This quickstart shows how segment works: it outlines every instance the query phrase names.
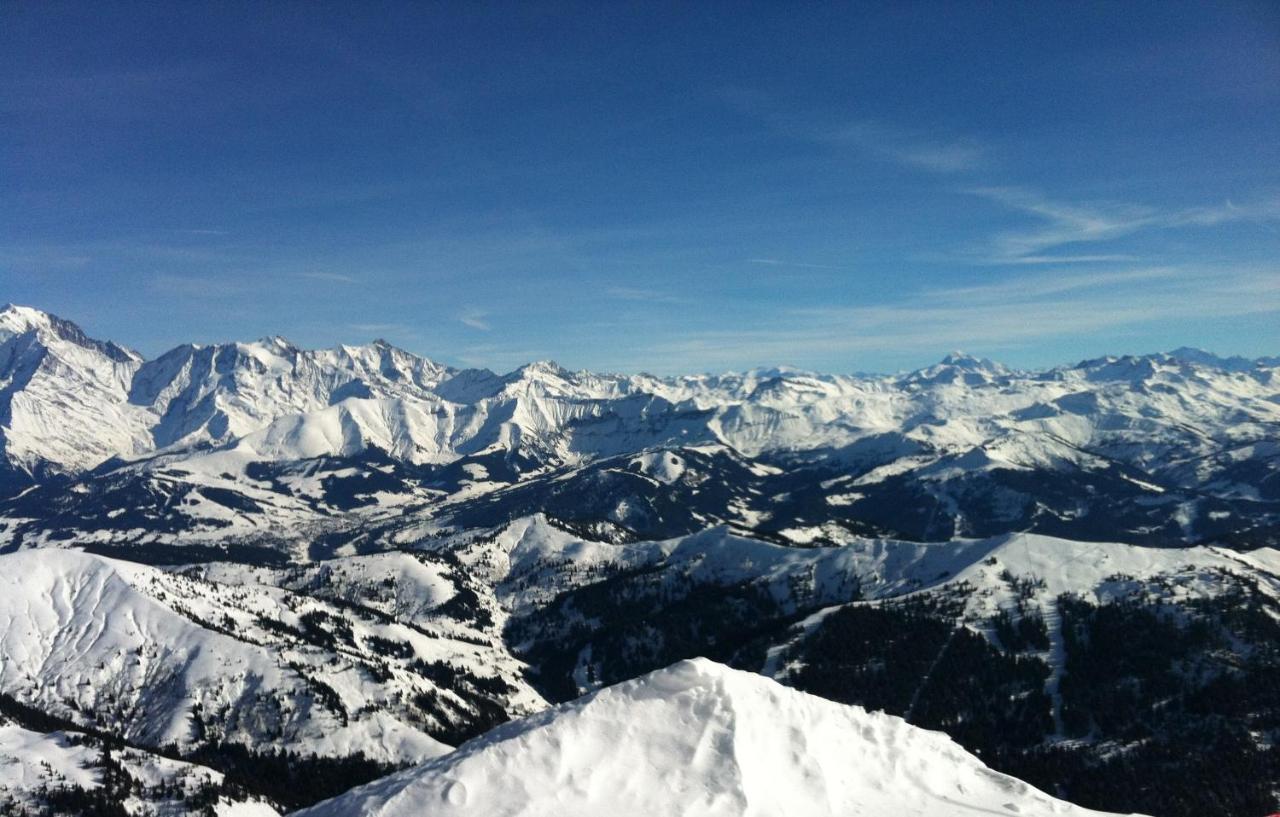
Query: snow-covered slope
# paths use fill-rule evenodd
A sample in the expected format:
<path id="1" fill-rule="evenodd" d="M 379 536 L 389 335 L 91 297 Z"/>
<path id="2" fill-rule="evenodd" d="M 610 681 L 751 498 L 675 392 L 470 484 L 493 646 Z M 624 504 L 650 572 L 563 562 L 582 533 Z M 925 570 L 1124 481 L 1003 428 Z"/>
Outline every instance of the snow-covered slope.
<path id="1" fill-rule="evenodd" d="M 210 769 L 132 748 L 106 747 L 102 740 L 77 732 L 58 731 L 45 733 L 0 721 L 0 812 L 9 817 L 21 817 L 70 812 L 78 804 L 86 806 L 96 798 L 121 808 L 128 817 L 193 814 L 202 809 L 216 817 L 278 817 L 279 812 L 265 801 L 239 793 L 224 784 L 225 776 Z"/>
<path id="2" fill-rule="evenodd" d="M 1266 647 L 1280 618 L 1280 551 L 1264 548 L 1244 553 L 1220 547 L 1149 548 L 1021 534 L 933 543 L 854 537 L 841 546 L 798 547 L 743 536 L 724 526 L 666 540 L 605 542 L 537 513 L 494 528 L 423 532 L 413 523 L 387 531 L 381 544 L 400 548 L 299 564 L 252 566 L 228 561 L 164 570 L 61 549 L 37 548 L 0 557 L 0 691 L 41 711 L 151 747 L 173 744 L 187 751 L 230 743 L 336 757 L 360 753 L 396 763 L 428 758 L 506 719 L 574 698 L 691 656 L 705 655 L 835 700 L 868 703 L 956 736 L 1000 769 L 1062 748 L 1089 758 L 1114 756 L 1107 710 L 1062 685 L 1087 657 L 1091 608 L 1129 615 L 1155 610 L 1133 637 L 1160 656 L 1168 638 L 1172 670 L 1149 657 L 1167 701 L 1170 677 L 1204 685 L 1250 683 L 1275 669 Z M 1232 713 L 1242 727 L 1272 718 L 1265 696 Z M 646 480 L 680 466 L 642 461 Z M 949 655 L 947 686 L 930 686 L 936 667 Z M 1086 740 L 1071 731 L 1084 718 Z M 1181 644 L 1182 632 L 1202 634 Z"/>
<path id="3" fill-rule="evenodd" d="M 438 608 L 456 593 L 444 569 L 400 553 L 348 565 L 345 577 L 326 570 L 272 583 L 254 581 L 251 568 L 226 566 L 214 581 L 194 573 L 174 573 L 71 551 L 39 550 L 0 556 L 0 691 L 41 712 L 115 734 L 141 746 L 175 746 L 186 751 L 224 743 L 330 757 L 359 755 L 394 764 L 434 756 L 450 748 L 439 738 L 473 734 L 512 713 L 531 712 L 542 699 L 522 681 L 520 664 L 463 616 L 405 615 L 401 620 L 359 603 L 359 589 L 405 592 L 419 606 L 433 603 L 419 585 L 433 586 Z"/>
<path id="4" fill-rule="evenodd" d="M 1054 618 L 1058 597 L 1067 593 L 1095 603 L 1110 603 L 1137 594 L 1175 606 L 1227 596 L 1243 581 L 1280 608 L 1280 549 L 1264 548 L 1242 554 L 1218 547 L 1153 548 L 1114 543 L 1080 542 L 1025 533 L 937 543 L 858 538 L 840 547 L 796 548 L 735 535 L 723 527 L 667 541 L 607 544 L 568 534 L 539 516 L 516 521 L 495 535 L 454 545 L 458 560 L 493 587 L 495 598 L 512 616 L 506 636 L 522 654 L 565 675 L 543 669 L 542 682 L 566 697 L 646 671 L 689 645 L 689 636 L 730 657 L 751 638 L 800 617 L 794 627 L 770 636 L 773 646 L 761 670 L 787 679 L 786 650 L 843 606 L 898 602 L 929 594 L 949 598 L 949 618 L 996 642 L 991 619 L 1003 610 Z M 1062 634 L 1055 629 L 1041 656 L 1051 671 L 1048 689 L 1062 673 Z"/>
<path id="5" fill-rule="evenodd" d="M 416 817 L 423 814 L 506 817 L 682 814 L 695 817 L 899 815 L 910 816 L 1015 814 L 1032 816 L 1097 814 L 1057 800 L 1019 781 L 993 771 L 943 735 L 914 728 L 898 718 L 826 701 L 704 659 L 688 660 L 496 730 L 435 761 L 369 785 L 301 813 L 310 817 Z"/>
<path id="6" fill-rule="evenodd" d="M 140 355 L 112 344 L 91 340 L 75 325 L 34 309 L 9 305 L 0 310 L 0 446 L 7 474 L 0 473 L 0 489 L 22 487 L 22 476 L 82 471 L 112 456 L 134 456 L 149 451 L 144 413 L 126 400 L 129 386 L 142 363 Z"/>

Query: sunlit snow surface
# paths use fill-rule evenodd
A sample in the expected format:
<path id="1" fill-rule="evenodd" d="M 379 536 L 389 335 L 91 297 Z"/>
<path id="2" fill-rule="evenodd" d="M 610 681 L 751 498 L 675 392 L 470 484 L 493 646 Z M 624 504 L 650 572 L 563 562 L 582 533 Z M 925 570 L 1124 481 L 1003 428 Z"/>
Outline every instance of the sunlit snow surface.
<path id="1" fill-rule="evenodd" d="M 497 729 L 436 760 L 353 791 L 300 813 L 306 817 L 400 817 L 480 815 L 487 817 L 649 817 L 653 815 L 791 817 L 1019 815 L 1099 815 L 1057 800 L 1015 779 L 993 771 L 942 734 L 912 727 L 900 718 L 833 703 L 701 658 L 683 662 Z"/>

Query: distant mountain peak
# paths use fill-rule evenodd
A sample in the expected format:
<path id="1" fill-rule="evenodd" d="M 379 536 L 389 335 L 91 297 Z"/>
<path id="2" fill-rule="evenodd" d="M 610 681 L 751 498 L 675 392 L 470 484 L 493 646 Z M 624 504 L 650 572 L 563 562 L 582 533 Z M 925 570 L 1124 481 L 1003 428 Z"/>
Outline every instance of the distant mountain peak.
<path id="1" fill-rule="evenodd" d="M 1236 355 L 1224 357 L 1203 349 L 1194 347 L 1182 346 L 1167 353 L 1168 357 L 1181 362 L 1208 366 L 1229 371 L 1247 371 L 1256 368 L 1259 361 Z"/>
<path id="2" fill-rule="evenodd" d="M 975 356 L 959 350 L 955 350 L 948 354 L 940 361 L 940 365 L 949 366 L 974 371 L 983 371 L 988 372 L 1005 370 L 1004 366 L 989 359 Z"/>
<path id="3" fill-rule="evenodd" d="M 263 346 L 270 348 L 278 349 L 285 352 L 294 352 L 299 351 L 299 347 L 281 335 L 270 335 L 259 339 L 258 343 Z"/>
<path id="4" fill-rule="evenodd" d="M 64 341 L 98 352 L 119 363 L 137 363 L 143 360 L 140 354 L 110 341 L 101 341 L 89 337 L 77 324 L 36 308 L 8 303 L 0 311 L 0 340 L 30 332 L 44 332 Z"/>
<path id="5" fill-rule="evenodd" d="M 545 359 L 531 362 L 524 365 L 515 370 L 514 374 L 522 378 L 542 379 L 548 377 L 560 379 L 569 379 L 573 373 L 553 360 Z"/>

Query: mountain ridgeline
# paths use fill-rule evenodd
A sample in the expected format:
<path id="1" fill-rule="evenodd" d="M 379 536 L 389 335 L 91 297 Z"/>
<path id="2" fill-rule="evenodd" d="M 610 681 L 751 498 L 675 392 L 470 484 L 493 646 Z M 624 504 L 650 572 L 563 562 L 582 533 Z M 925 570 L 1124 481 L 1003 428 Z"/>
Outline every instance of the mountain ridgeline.
<path id="1" fill-rule="evenodd" d="M 863 535 L 929 541 L 1024 531 L 1077 539 L 1178 546 L 1203 542 L 1246 548 L 1275 545 L 1280 534 L 1280 360 L 1221 359 L 1196 350 L 1095 360 L 1038 372 L 1021 372 L 958 354 L 924 370 L 893 376 L 839 376 L 785 370 L 666 378 L 573 373 L 547 362 L 531 364 L 508 374 L 452 369 L 382 343 L 306 352 L 277 337 L 249 344 L 180 347 L 149 361 L 115 344 L 92 340 L 71 323 L 27 307 L 0 310 L 0 494 L 5 495 L 0 546 L 153 544 L 192 547 L 178 562 L 220 557 L 230 546 L 251 545 L 266 558 L 318 555 L 353 541 L 372 548 L 409 515 L 457 530 L 545 511 L 617 541 L 689 534 L 715 524 L 784 544 L 841 544 Z"/>
<path id="2" fill-rule="evenodd" d="M 754 744 L 757 755 L 710 755 L 706 771 L 782 750 L 763 730 L 767 699 L 812 721 L 815 711 L 853 726 L 796 752 L 874 752 L 903 796 L 915 785 L 910 768 L 929 768 L 928 796 L 901 799 L 928 814 L 935 800 L 1036 815 L 1067 807 L 996 772 L 1088 809 L 1167 815 L 1264 815 L 1280 807 L 1280 358 L 1220 358 L 1198 350 L 1098 359 L 1041 371 L 1019 371 L 956 353 L 921 371 L 885 376 L 828 375 L 782 369 L 713 376 L 599 375 L 536 362 L 507 374 L 443 366 L 384 343 L 304 351 L 284 340 L 177 348 L 151 360 L 36 309 L 8 306 L 0 314 L 0 752 L 30 759 L 0 766 L 0 809 L 27 816 L 184 814 L 266 817 L 313 805 L 319 815 L 363 815 L 383 806 L 448 813 L 522 813 L 493 780 L 539 779 L 513 738 L 583 740 L 558 761 L 572 773 L 599 735 L 589 713 L 648 706 L 650 686 L 688 675 L 668 696 L 705 734 Z M 792 770 L 823 782 L 849 809 L 882 802 L 827 755 Z M 744 781 L 707 806 L 706 814 L 745 814 L 775 795 Z M 687 734 L 657 730 L 620 736 L 634 752 L 693 752 Z M 595 805 L 600 793 L 585 782 L 574 794 Z M 907 726 L 946 732 L 960 749 Z M 858 728 L 888 749 L 858 745 Z M 741 725 L 725 714 L 745 700 Z"/>

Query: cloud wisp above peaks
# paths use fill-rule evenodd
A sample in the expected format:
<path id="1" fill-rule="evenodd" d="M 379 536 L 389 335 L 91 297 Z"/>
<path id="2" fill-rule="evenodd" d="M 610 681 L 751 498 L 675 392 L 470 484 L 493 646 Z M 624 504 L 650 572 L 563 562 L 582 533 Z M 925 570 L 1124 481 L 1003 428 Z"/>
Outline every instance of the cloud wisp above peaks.
<path id="1" fill-rule="evenodd" d="M 985 251 L 986 260 L 996 263 L 1043 263 L 1047 260 L 1062 263 L 1076 263 L 1096 259 L 1098 254 L 1056 256 L 1047 254 L 1052 250 L 1076 244 L 1102 242 L 1123 237 L 1156 223 L 1157 214 L 1152 208 L 1127 204 L 1078 205 L 1057 201 L 1026 190 L 1006 187 L 974 188 L 971 193 L 1008 208 L 1034 217 L 1042 223 L 1033 229 L 1000 231 L 990 240 Z"/>
<path id="2" fill-rule="evenodd" d="M 487 332 L 492 330 L 492 326 L 487 319 L 488 312 L 476 309 L 468 309 L 459 316 L 459 321 L 463 324 L 473 329 L 481 331 Z"/>
<path id="3" fill-rule="evenodd" d="M 790 261 L 772 258 L 748 258 L 745 263 L 756 265 L 782 267 L 812 269 L 831 270 L 836 271 L 845 270 L 848 268 L 841 266 L 821 263 Z"/>
<path id="4" fill-rule="evenodd" d="M 955 174 L 978 169 L 990 163 L 990 158 L 986 149 L 975 139 L 956 139 L 944 140 L 922 137 L 906 130 L 871 121 L 856 121 L 833 129 L 818 131 L 817 137 L 828 144 L 855 148 L 868 154 L 919 170 L 943 174 Z"/>
<path id="5" fill-rule="evenodd" d="M 657 342 L 636 352 L 639 360 L 665 359 L 671 372 L 706 366 L 731 370 L 772 363 L 799 363 L 817 368 L 832 368 L 824 361 L 874 359 L 896 354 L 908 359 L 954 347 L 989 353 L 1041 345 L 1053 339 L 1086 338 L 1093 334 L 1138 335 L 1142 327 L 1169 321 L 1200 323 L 1280 313 L 1280 267 L 1241 269 L 1163 267 L 1091 273 L 1036 273 L 968 287 L 938 287 L 910 293 L 893 302 L 791 309 L 764 328 L 693 332 Z"/>
<path id="6" fill-rule="evenodd" d="M 935 174 L 959 174 L 991 165 L 991 155 L 986 146 L 977 138 L 927 135 L 915 129 L 872 118 L 839 121 L 830 116 L 794 112 L 767 93 L 737 88 L 720 90 L 719 97 L 731 108 L 762 122 L 774 132 L 801 141 L 856 153 L 882 161 L 887 161 L 915 170 Z"/>
<path id="7" fill-rule="evenodd" d="M 344 274 L 338 273 L 319 271 L 309 271 L 305 272 L 296 273 L 294 277 L 325 283 L 330 283 L 353 284 L 361 282 L 356 277 Z"/>
<path id="8" fill-rule="evenodd" d="M 610 299 L 640 303 L 659 304 L 675 304 L 688 303 L 688 299 L 670 293 L 648 288 L 627 286 L 613 286 L 604 290 L 604 294 Z"/>
<path id="9" fill-rule="evenodd" d="M 1237 222 L 1259 223 L 1280 221 L 1280 198 L 1259 200 L 1245 205 L 1237 205 L 1231 202 L 1180 209 L 1164 209 L 1142 204 L 1109 202 L 1093 203 L 1072 203 L 1059 201 L 1025 189 L 1006 187 L 972 188 L 969 193 L 1035 218 L 1041 223 L 1034 228 L 1001 231 L 989 239 L 978 254 L 982 264 L 1063 264 L 1109 262 L 1135 260 L 1132 255 L 1124 253 L 1072 253 L 1070 247 L 1115 241 L 1144 231 L 1188 227 L 1209 228 Z"/>

